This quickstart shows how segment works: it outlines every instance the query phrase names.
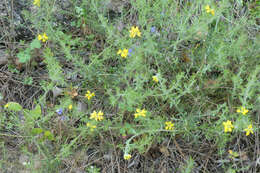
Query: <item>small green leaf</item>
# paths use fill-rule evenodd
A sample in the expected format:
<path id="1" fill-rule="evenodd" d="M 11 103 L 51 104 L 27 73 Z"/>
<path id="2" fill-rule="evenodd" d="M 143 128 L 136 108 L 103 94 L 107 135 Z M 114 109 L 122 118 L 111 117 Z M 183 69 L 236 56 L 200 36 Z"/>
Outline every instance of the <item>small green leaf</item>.
<path id="1" fill-rule="evenodd" d="M 128 132 L 130 133 L 128 134 L 136 134 L 138 133 L 134 130 L 136 129 L 130 128 Z"/>
<path id="2" fill-rule="evenodd" d="M 120 130 L 120 134 L 125 135 L 126 131 L 124 128 L 121 128 Z"/>
<path id="3" fill-rule="evenodd" d="M 40 105 L 38 105 L 34 108 L 36 109 L 34 109 L 29 112 L 30 116 L 32 116 L 34 120 L 36 120 L 41 117 L 41 109 Z"/>
<path id="4" fill-rule="evenodd" d="M 34 120 L 32 116 L 31 115 L 31 111 L 26 109 L 24 109 L 24 116 L 28 127 L 29 123 L 31 126 L 32 127 L 34 127 Z"/>
<path id="5" fill-rule="evenodd" d="M 22 51 L 17 54 L 18 59 L 19 57 L 19 62 L 21 63 L 25 63 L 30 60 L 31 56 L 30 54 L 30 50 L 28 49 L 24 50 L 26 51 Z"/>
<path id="6" fill-rule="evenodd" d="M 48 139 L 49 140 L 54 140 L 54 135 L 49 131 L 45 131 L 44 133 L 44 137 Z"/>
<path id="7" fill-rule="evenodd" d="M 23 109 L 21 105 L 19 103 L 13 102 L 8 102 L 7 105 L 9 106 L 6 106 L 7 109 L 13 111 L 21 111 Z"/>
<path id="8" fill-rule="evenodd" d="M 32 134 L 33 135 L 37 135 L 42 133 L 43 131 L 43 129 L 39 128 L 33 128 L 31 132 Z"/>
<path id="9" fill-rule="evenodd" d="M 41 43 L 40 42 L 37 38 L 33 40 L 30 44 L 30 49 L 32 50 L 36 48 L 40 48 L 41 47 Z"/>

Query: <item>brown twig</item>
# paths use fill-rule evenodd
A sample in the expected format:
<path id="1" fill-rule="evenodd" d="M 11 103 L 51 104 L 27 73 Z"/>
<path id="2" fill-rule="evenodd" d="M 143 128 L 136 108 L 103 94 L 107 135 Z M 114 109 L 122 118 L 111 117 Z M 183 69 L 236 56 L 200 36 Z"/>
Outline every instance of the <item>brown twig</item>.
<path id="1" fill-rule="evenodd" d="M 182 151 L 182 150 L 179 146 L 179 145 L 175 139 L 173 139 L 173 141 L 177 149 L 181 155 L 184 161 L 185 159 L 186 161 L 186 157 Z"/>

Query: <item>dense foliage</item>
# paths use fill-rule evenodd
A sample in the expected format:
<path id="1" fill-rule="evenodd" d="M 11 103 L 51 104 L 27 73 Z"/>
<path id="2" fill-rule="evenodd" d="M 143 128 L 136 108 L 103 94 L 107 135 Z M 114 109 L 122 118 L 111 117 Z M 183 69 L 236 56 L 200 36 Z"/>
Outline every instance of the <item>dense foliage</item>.
<path id="1" fill-rule="evenodd" d="M 260 172 L 260 146 L 259 142 L 260 108 L 260 61 L 259 6 L 258 1 L 226 0 L 217 1 L 207 0 L 131 0 L 127 1 L 109 0 L 64 1 L 46 0 L 25 1 L 28 9 L 22 10 L 23 24 L 32 34 L 32 40 L 12 38 L 14 46 L 6 48 L 8 52 L 14 54 L 3 68 L 7 77 L 2 77 L 1 100 L 2 107 L 0 114 L 0 168 L 7 172 L 16 169 L 39 172 L 161 172 Z M 12 162 L 8 163 L 12 155 L 16 155 Z"/>

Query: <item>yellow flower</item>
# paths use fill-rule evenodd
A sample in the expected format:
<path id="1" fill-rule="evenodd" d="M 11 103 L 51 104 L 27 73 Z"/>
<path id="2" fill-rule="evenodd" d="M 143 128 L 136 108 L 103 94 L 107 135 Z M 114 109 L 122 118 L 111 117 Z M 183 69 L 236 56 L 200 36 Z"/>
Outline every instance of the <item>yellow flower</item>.
<path id="1" fill-rule="evenodd" d="M 128 32 L 130 32 L 130 36 L 131 38 L 135 38 L 136 36 L 141 37 L 141 33 L 138 27 L 131 27 L 131 30 Z"/>
<path id="2" fill-rule="evenodd" d="M 48 35 L 47 37 L 46 33 L 44 33 L 41 35 L 39 33 L 38 37 L 38 41 L 39 40 L 43 42 L 46 42 L 48 39 Z"/>
<path id="3" fill-rule="evenodd" d="M 38 37 L 38 41 L 39 39 L 41 42 L 42 38 L 42 37 L 39 33 Z"/>
<path id="4" fill-rule="evenodd" d="M 241 107 L 237 109 L 237 113 L 243 113 L 241 114 L 246 115 L 247 114 L 249 110 L 248 111 L 245 107 Z"/>
<path id="5" fill-rule="evenodd" d="M 128 54 L 128 49 L 124 49 L 122 50 L 118 50 L 117 54 L 121 56 L 122 58 L 126 58 Z"/>
<path id="6" fill-rule="evenodd" d="M 152 76 L 153 81 L 157 83 L 159 82 L 158 77 L 156 76 Z"/>
<path id="7" fill-rule="evenodd" d="M 40 7 L 40 0 L 34 0 L 33 5 L 35 5 L 39 7 Z"/>
<path id="8" fill-rule="evenodd" d="M 119 49 L 117 53 L 117 55 L 120 55 L 122 52 L 123 51 Z"/>
<path id="9" fill-rule="evenodd" d="M 95 111 L 91 114 L 90 119 L 95 119 L 97 121 L 102 121 L 104 119 L 103 114 L 102 110 L 101 112 L 100 110 L 98 113 Z"/>
<path id="10" fill-rule="evenodd" d="M 92 131 L 96 128 L 96 125 L 92 125 L 91 123 L 87 123 L 86 126 L 90 128 L 91 132 Z"/>
<path id="11" fill-rule="evenodd" d="M 205 7 L 206 12 L 209 13 L 210 13 L 210 7 L 211 6 L 207 5 Z"/>
<path id="12" fill-rule="evenodd" d="M 213 9 L 211 9 L 210 12 L 214 17 L 215 14 L 215 10 Z"/>
<path id="13" fill-rule="evenodd" d="M 173 130 L 174 126 L 174 125 L 171 121 L 167 121 L 166 123 L 165 121 L 165 130 Z"/>
<path id="14" fill-rule="evenodd" d="M 121 52 L 121 57 L 126 58 L 128 54 L 128 49 L 123 49 L 122 54 Z"/>
<path id="15" fill-rule="evenodd" d="M 209 13 L 211 13 L 214 17 L 215 13 L 215 10 L 210 8 L 209 4 L 208 6 L 207 4 L 205 7 L 206 12 Z"/>
<path id="16" fill-rule="evenodd" d="M 88 90 L 86 94 L 85 95 L 85 99 L 86 97 L 89 101 L 94 95 L 95 97 L 95 93 L 94 92 L 92 93 Z"/>
<path id="17" fill-rule="evenodd" d="M 233 155 L 233 151 L 231 150 L 228 151 L 230 155 Z"/>
<path id="18" fill-rule="evenodd" d="M 6 108 L 4 109 L 8 108 L 9 104 L 7 104 L 9 103 L 5 104 L 4 108 Z"/>
<path id="19" fill-rule="evenodd" d="M 132 156 L 129 154 L 124 154 L 124 158 L 125 160 L 129 160 Z"/>
<path id="20" fill-rule="evenodd" d="M 224 132 L 232 132 L 232 129 L 235 127 L 231 124 L 233 123 L 229 120 L 225 122 L 223 122 L 224 130 Z"/>
<path id="21" fill-rule="evenodd" d="M 48 35 L 47 37 L 46 33 L 43 33 L 42 38 L 43 36 L 42 41 L 45 42 L 48 40 Z"/>
<path id="22" fill-rule="evenodd" d="M 136 113 L 134 114 L 135 118 L 139 118 L 137 117 L 141 116 L 145 117 L 146 116 L 146 112 L 148 112 L 144 109 L 140 110 L 141 109 L 136 109 Z"/>
<path id="23" fill-rule="evenodd" d="M 71 103 L 68 107 L 69 110 L 72 110 L 73 106 Z"/>
<path id="24" fill-rule="evenodd" d="M 250 135 L 250 133 L 253 134 L 252 125 L 251 123 L 246 129 L 243 130 L 246 132 L 246 136 Z"/>

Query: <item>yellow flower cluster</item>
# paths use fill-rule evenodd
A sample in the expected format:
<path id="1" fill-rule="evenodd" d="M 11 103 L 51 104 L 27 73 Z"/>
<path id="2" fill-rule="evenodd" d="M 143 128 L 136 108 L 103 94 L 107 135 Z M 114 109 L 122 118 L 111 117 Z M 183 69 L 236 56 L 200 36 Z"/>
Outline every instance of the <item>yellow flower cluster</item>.
<path id="1" fill-rule="evenodd" d="M 69 110 L 72 110 L 73 106 L 71 103 L 68 107 Z"/>
<path id="2" fill-rule="evenodd" d="M 124 157 L 125 160 L 129 160 L 132 156 L 129 154 L 125 154 Z"/>
<path id="3" fill-rule="evenodd" d="M 248 110 L 244 107 L 241 107 L 237 109 L 237 113 L 243 113 L 241 114 L 245 115 L 250 111 Z"/>
<path id="4" fill-rule="evenodd" d="M 170 121 L 166 121 L 165 124 L 165 130 L 173 130 L 174 126 L 174 124 Z"/>
<path id="5" fill-rule="evenodd" d="M 124 50 L 119 49 L 117 53 L 119 55 L 123 58 L 126 58 L 128 54 L 128 49 L 122 49 Z"/>
<path id="6" fill-rule="evenodd" d="M 250 135 L 250 133 L 253 134 L 252 125 L 251 123 L 246 129 L 243 130 L 246 132 L 246 136 Z"/>
<path id="7" fill-rule="evenodd" d="M 129 32 L 131 34 L 129 35 L 131 38 L 135 38 L 136 36 L 141 37 L 141 33 L 138 27 L 136 26 L 137 27 L 132 26 Z M 130 48 L 129 50 L 125 48 L 126 49 L 121 50 L 120 48 L 117 52 L 117 55 L 119 55 L 123 58 L 125 58 L 129 55 L 130 56 L 132 55 L 128 53 L 131 53 L 132 50 Z"/>
<path id="8" fill-rule="evenodd" d="M 92 131 L 96 128 L 96 125 L 92 125 L 91 123 L 87 123 L 86 126 L 90 128 L 91 132 Z"/>
<path id="9" fill-rule="evenodd" d="M 209 4 L 208 6 L 207 4 L 205 7 L 206 12 L 209 13 L 211 13 L 214 17 L 215 13 L 215 10 L 210 8 Z"/>
<path id="10" fill-rule="evenodd" d="M 225 122 L 223 122 L 224 130 L 225 134 L 227 132 L 232 132 L 232 129 L 235 127 L 231 124 L 233 123 L 229 120 Z M 246 136 L 251 135 L 249 134 L 253 134 L 253 128 L 251 123 L 249 126 L 248 124 L 248 127 L 243 130 L 246 132 Z"/>
<path id="11" fill-rule="evenodd" d="M 154 82 L 158 83 L 159 81 L 158 77 L 157 76 L 153 76 L 152 79 Z"/>
<path id="12" fill-rule="evenodd" d="M 141 37 L 141 33 L 138 27 L 136 26 L 137 27 L 132 26 L 130 32 L 129 30 L 130 36 L 129 34 L 130 38 L 135 38 L 136 36 Z"/>
<path id="13" fill-rule="evenodd" d="M 41 42 L 46 42 L 48 39 L 48 35 L 47 37 L 46 33 L 41 34 L 43 35 L 39 34 L 38 36 L 38 40 L 43 41 Z"/>
<path id="14" fill-rule="evenodd" d="M 33 5 L 40 7 L 40 0 L 34 0 Z"/>
<path id="15" fill-rule="evenodd" d="M 102 110 L 101 112 L 100 110 L 98 113 L 95 111 L 90 115 L 90 119 L 95 119 L 97 121 L 102 121 L 104 119 L 103 114 Z"/>
<path id="16" fill-rule="evenodd" d="M 6 108 L 4 109 L 8 108 L 9 104 L 7 104 L 9 103 L 5 104 L 4 108 Z"/>
<path id="17" fill-rule="evenodd" d="M 232 129 L 235 127 L 231 124 L 233 123 L 229 120 L 225 121 L 227 122 L 223 122 L 224 130 L 225 134 L 227 132 L 232 132 Z"/>
<path id="18" fill-rule="evenodd" d="M 95 93 L 94 92 L 92 93 L 88 90 L 86 94 L 85 95 L 85 99 L 86 97 L 89 101 L 94 95 L 95 97 Z"/>
<path id="19" fill-rule="evenodd" d="M 144 109 L 140 110 L 141 109 L 136 109 L 136 113 L 134 114 L 135 118 L 139 118 L 137 117 L 141 116 L 145 117 L 146 116 L 146 112 L 148 112 Z"/>

